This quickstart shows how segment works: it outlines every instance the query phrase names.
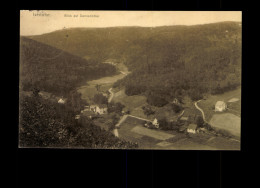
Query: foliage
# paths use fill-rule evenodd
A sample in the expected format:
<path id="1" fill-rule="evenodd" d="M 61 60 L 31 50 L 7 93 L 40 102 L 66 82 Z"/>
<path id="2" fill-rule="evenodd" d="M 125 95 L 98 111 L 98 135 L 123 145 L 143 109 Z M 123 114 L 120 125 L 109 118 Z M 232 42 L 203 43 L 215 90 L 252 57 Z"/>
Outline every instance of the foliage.
<path id="1" fill-rule="evenodd" d="M 71 108 L 65 104 L 63 105 L 46 100 L 39 97 L 25 97 L 21 99 L 19 135 L 19 140 L 20 146 L 25 147 L 73 147 L 96 148 L 135 148 L 138 146 L 130 142 L 123 141 L 116 137 L 111 133 L 106 131 L 95 125 L 92 121 L 85 117 L 81 117 L 79 121 L 75 120 L 75 114 Z"/>
<path id="2" fill-rule="evenodd" d="M 168 102 L 163 98 L 159 96 L 155 95 L 148 95 L 147 98 L 147 103 L 154 106 L 161 107 L 167 104 Z"/>
<path id="3" fill-rule="evenodd" d="M 204 121 L 202 117 L 203 116 L 197 116 L 196 119 L 196 123 L 198 126 L 199 127 L 204 127 Z"/>
<path id="4" fill-rule="evenodd" d="M 145 115 L 148 116 L 153 114 L 156 112 L 150 107 L 152 106 L 150 106 L 146 105 L 148 106 L 143 106 L 142 108 Z"/>
<path id="5" fill-rule="evenodd" d="M 20 37 L 20 76 L 22 89 L 26 91 L 31 91 L 36 85 L 39 90 L 43 91 L 50 92 L 56 95 L 64 95 L 64 97 L 72 90 L 89 80 L 97 79 L 104 76 L 111 75 L 115 74 L 116 70 L 114 66 L 107 64 L 99 63 L 93 60 L 86 60 L 80 57 L 75 56 L 70 54 L 66 52 L 36 41 L 30 39 L 25 37 Z"/>
<path id="6" fill-rule="evenodd" d="M 171 103 L 172 109 L 175 113 L 179 113 L 182 109 L 183 110 L 182 106 L 178 105 L 173 103 L 172 105 Z"/>
<path id="7" fill-rule="evenodd" d="M 125 106 L 119 102 L 115 103 L 112 102 L 108 104 L 108 113 L 113 113 L 114 112 L 120 114 L 121 114 L 122 111 Z"/>
<path id="8" fill-rule="evenodd" d="M 94 95 L 93 101 L 97 104 L 107 104 L 108 102 L 107 96 L 106 98 L 103 94 L 99 93 L 98 93 Z"/>
<path id="9" fill-rule="evenodd" d="M 71 53 L 81 57 L 89 56 L 91 60 L 96 60 L 100 61 L 110 58 L 122 60 L 132 73 L 115 83 L 114 86 L 125 87 L 125 93 L 128 95 L 146 95 L 159 96 L 169 102 L 180 95 L 189 95 L 194 101 L 201 99 L 204 93 L 216 94 L 232 90 L 241 84 L 241 27 L 239 22 L 221 22 L 211 24 L 188 26 L 180 26 L 144 27 L 124 27 L 81 29 L 76 29 L 62 30 L 38 36 L 32 36 L 31 38 Z"/>

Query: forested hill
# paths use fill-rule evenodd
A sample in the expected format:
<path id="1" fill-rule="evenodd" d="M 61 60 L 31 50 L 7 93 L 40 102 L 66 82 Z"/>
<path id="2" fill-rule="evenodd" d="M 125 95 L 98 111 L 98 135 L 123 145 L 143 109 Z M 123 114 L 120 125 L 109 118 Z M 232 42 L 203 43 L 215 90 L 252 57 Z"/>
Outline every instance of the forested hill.
<path id="1" fill-rule="evenodd" d="M 92 60 L 86 60 L 80 57 L 75 56 L 68 53 L 59 49 L 53 47 L 33 40 L 25 37 L 20 37 L 20 76 L 21 86 L 23 90 L 31 90 L 35 87 L 42 91 L 50 92 L 54 94 L 66 96 L 67 93 L 84 82 L 88 80 L 96 79 L 105 76 L 115 74 L 116 70 L 112 65 L 100 63 Z"/>
<path id="2" fill-rule="evenodd" d="M 218 93 L 232 89 L 241 84 L 241 22 L 221 22 L 211 24 L 188 26 L 139 27 L 84 28 L 80 28 L 66 29 L 38 36 L 31 36 L 32 39 L 51 45 L 76 55 L 90 59 L 102 60 L 111 58 L 122 60 L 128 67 L 132 73 L 123 80 L 116 84 L 116 86 L 126 86 L 126 92 L 128 95 L 139 94 L 143 94 L 154 97 L 158 96 L 162 97 L 168 101 L 174 97 L 186 94 L 190 95 L 195 100 L 201 97 L 202 93 Z"/>
<path id="3" fill-rule="evenodd" d="M 125 59 L 130 69 L 134 68 L 134 64 L 144 63 L 143 58 L 145 51 L 155 49 L 157 55 L 161 55 L 163 56 L 168 52 L 162 53 L 166 49 L 160 47 L 169 47 L 167 43 L 173 43 L 176 48 L 180 45 L 186 48 L 187 52 L 196 47 L 198 52 L 201 47 L 203 48 L 219 43 L 217 42 L 232 41 L 241 35 L 241 22 L 222 22 L 217 23 L 191 26 L 172 26 L 150 27 L 120 27 L 98 28 L 73 28 L 60 30 L 45 34 L 33 36 L 30 36 L 30 38 L 66 51 L 77 56 L 96 59 L 121 58 Z M 170 51 L 175 51 L 175 48 L 171 48 Z M 163 46 L 161 45 L 165 42 L 168 42 Z M 227 29 L 229 33 L 225 32 Z"/>

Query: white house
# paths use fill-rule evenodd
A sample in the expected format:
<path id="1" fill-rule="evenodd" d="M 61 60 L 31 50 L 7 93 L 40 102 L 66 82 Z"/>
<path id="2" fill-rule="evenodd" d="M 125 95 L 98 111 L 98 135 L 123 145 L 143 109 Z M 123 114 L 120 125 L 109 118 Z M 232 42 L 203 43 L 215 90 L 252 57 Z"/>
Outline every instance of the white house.
<path id="1" fill-rule="evenodd" d="M 76 119 L 80 119 L 80 115 L 76 115 L 75 118 Z"/>
<path id="2" fill-rule="evenodd" d="M 107 113 L 107 106 L 102 104 L 103 105 L 100 105 L 96 107 L 96 111 L 95 112 L 99 114 L 103 114 Z"/>
<path id="3" fill-rule="evenodd" d="M 58 101 L 59 104 L 64 104 L 65 102 L 66 101 L 62 98 L 61 97 Z"/>
<path id="4" fill-rule="evenodd" d="M 180 104 L 180 103 L 178 99 L 177 98 L 173 98 L 175 99 L 171 102 L 178 105 Z"/>
<path id="5" fill-rule="evenodd" d="M 157 119 L 155 118 L 152 123 L 155 127 L 155 128 L 159 128 L 159 123 Z"/>
<path id="6" fill-rule="evenodd" d="M 195 124 L 190 124 L 187 128 L 187 132 L 190 133 L 196 134 L 194 133 L 196 133 L 197 125 Z"/>
<path id="7" fill-rule="evenodd" d="M 90 105 L 90 111 L 95 112 L 97 114 L 103 114 L 107 113 L 107 106 L 104 104 L 100 104 L 102 105 Z"/>
<path id="8" fill-rule="evenodd" d="M 225 102 L 223 101 L 217 101 L 217 103 L 215 105 L 215 112 L 219 111 L 220 112 L 224 111 L 225 109 L 226 111 L 227 106 Z"/>

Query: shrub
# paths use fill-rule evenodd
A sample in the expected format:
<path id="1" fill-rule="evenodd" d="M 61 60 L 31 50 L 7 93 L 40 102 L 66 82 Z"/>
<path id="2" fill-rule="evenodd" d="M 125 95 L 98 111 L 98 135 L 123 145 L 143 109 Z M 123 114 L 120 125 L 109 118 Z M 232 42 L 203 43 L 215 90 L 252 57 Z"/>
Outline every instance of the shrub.
<path id="1" fill-rule="evenodd" d="M 172 108 L 175 113 L 178 113 L 183 109 L 182 106 L 176 104 L 172 104 Z"/>
<path id="2" fill-rule="evenodd" d="M 169 102 L 167 101 L 163 98 L 155 95 L 148 95 L 147 99 L 147 103 L 150 105 L 154 106 L 161 107 L 167 104 Z"/>
<path id="3" fill-rule="evenodd" d="M 96 104 L 107 104 L 108 102 L 108 101 L 107 97 L 103 96 L 103 94 L 99 93 L 97 94 L 95 94 L 93 100 Z"/>
<path id="4" fill-rule="evenodd" d="M 202 117 L 203 116 L 197 116 L 196 119 L 196 123 L 198 126 L 199 127 L 203 127 L 204 125 L 204 121 Z"/>

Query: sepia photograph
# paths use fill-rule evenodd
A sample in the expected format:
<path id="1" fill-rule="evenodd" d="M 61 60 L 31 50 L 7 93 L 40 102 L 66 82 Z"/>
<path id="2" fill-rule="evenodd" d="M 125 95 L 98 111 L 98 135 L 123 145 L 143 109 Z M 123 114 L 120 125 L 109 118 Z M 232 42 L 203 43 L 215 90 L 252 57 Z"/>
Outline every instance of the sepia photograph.
<path id="1" fill-rule="evenodd" d="M 242 53 L 242 11 L 105 11 L 20 10 L 19 91 L 19 117 L 18 134 L 19 148 L 97 149 L 164 150 L 241 150 L 241 93 Z"/>

